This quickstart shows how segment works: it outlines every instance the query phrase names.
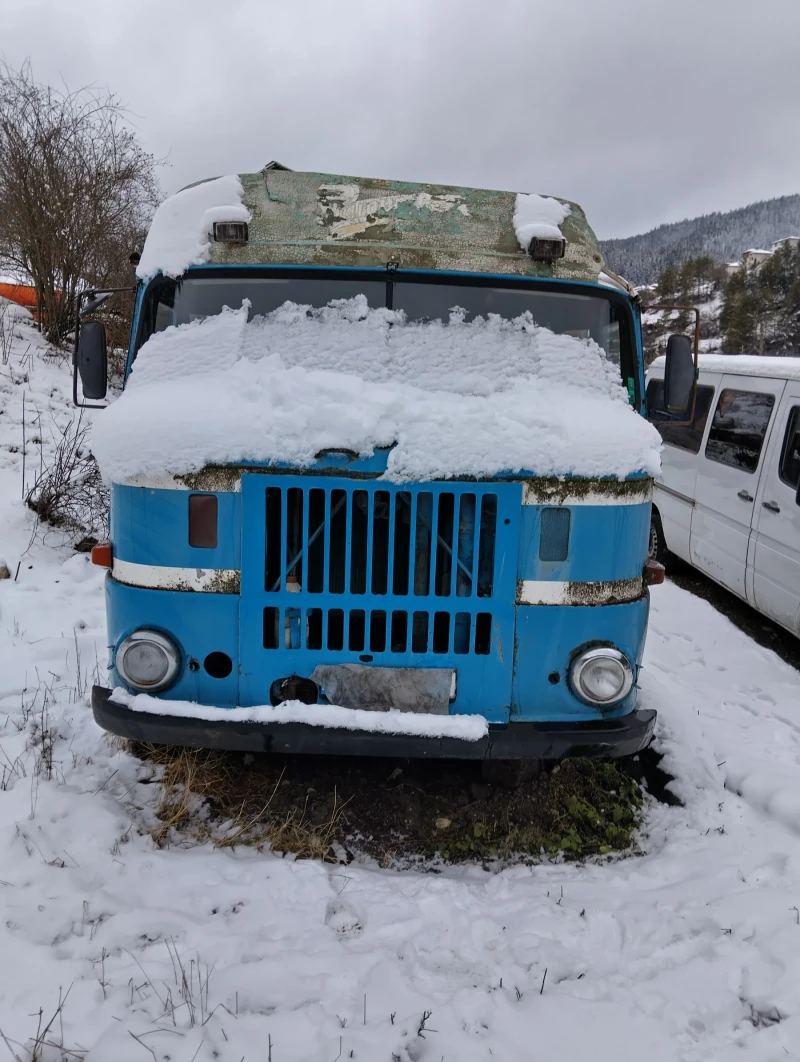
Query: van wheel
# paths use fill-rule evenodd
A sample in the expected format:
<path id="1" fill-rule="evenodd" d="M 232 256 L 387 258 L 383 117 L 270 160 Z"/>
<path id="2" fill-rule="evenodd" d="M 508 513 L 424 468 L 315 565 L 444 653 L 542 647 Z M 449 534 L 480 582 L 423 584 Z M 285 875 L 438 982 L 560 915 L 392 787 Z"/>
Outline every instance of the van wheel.
<path id="1" fill-rule="evenodd" d="M 669 559 L 670 555 L 665 543 L 663 529 L 660 516 L 657 512 L 653 512 L 651 516 L 651 521 L 649 538 L 648 559 L 656 560 L 666 567 Z"/>

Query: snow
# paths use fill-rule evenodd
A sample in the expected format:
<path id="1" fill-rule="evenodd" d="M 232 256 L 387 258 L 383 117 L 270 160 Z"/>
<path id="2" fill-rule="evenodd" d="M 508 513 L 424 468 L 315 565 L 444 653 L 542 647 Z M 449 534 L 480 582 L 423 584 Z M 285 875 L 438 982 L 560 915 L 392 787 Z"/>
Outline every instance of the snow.
<path id="1" fill-rule="evenodd" d="M 113 694 L 112 700 L 133 710 L 161 715 L 194 718 L 217 722 L 300 723 L 316 726 L 374 732 L 436 737 L 452 737 L 472 741 L 478 741 L 488 733 L 487 721 L 481 716 L 447 716 L 411 713 L 393 710 L 386 712 L 361 710 L 332 705 L 308 705 L 298 701 L 288 701 L 276 707 L 269 705 L 244 708 L 224 709 L 176 700 L 166 701 L 143 694 L 133 695 L 118 687 Z"/>
<path id="2" fill-rule="evenodd" d="M 41 1006 L 45 1024 L 67 995 L 52 1035 L 79 1055 L 46 1049 L 41 1061 L 128 1062 L 265 1062 L 271 1045 L 273 1062 L 333 1062 L 337 1059 L 468 1062 L 531 1058 L 607 1062 L 775 1062 L 800 1058 L 800 726 L 797 671 L 754 643 L 707 603 L 668 583 L 654 589 L 639 705 L 659 711 L 656 741 L 683 807 L 649 802 L 639 856 L 574 864 L 553 863 L 505 868 L 440 868 L 438 873 L 381 868 L 373 863 L 324 864 L 238 847 L 156 847 L 147 832 L 158 795 L 151 769 L 99 732 L 88 708 L 88 686 L 106 676 L 103 572 L 62 544 L 56 532 L 33 535 L 33 514 L 20 503 L 22 394 L 29 439 L 50 417 L 69 417 L 69 361 L 42 361 L 47 349 L 22 315 L 12 359 L 0 369 L 0 543 L 13 578 L 0 581 L 0 915 L 0 1028 L 19 1058 L 28 1062 Z M 52 737 L 52 778 L 48 776 L 41 723 Z M 191 983 L 182 996 L 178 957 Z"/>
<path id="3" fill-rule="evenodd" d="M 316 310 L 288 303 L 267 316 L 248 321 L 248 306 L 156 333 L 141 348 L 124 394 L 97 422 L 93 448 L 105 477 L 118 482 L 140 475 L 190 472 L 211 463 L 278 462 L 307 467 L 322 448 L 346 448 L 367 456 L 377 447 L 391 446 L 387 478 L 419 481 L 532 469 L 541 475 L 624 476 L 640 471 L 658 474 L 660 439 L 655 429 L 631 409 L 617 369 L 594 342 L 556 334 L 537 326 L 528 313 L 511 322 L 493 315 L 467 322 L 455 311 L 448 322 L 406 323 L 402 312 L 370 308 L 363 295 Z"/>
<path id="4" fill-rule="evenodd" d="M 209 255 L 209 240 L 215 222 L 232 221 L 250 221 L 250 214 L 243 202 L 243 188 L 237 175 L 228 175 L 186 188 L 166 199 L 157 209 L 150 227 L 136 272 L 138 279 L 147 281 L 160 272 L 172 277 L 180 276 L 190 266 L 206 263 Z"/>
<path id="5" fill-rule="evenodd" d="M 701 371 L 705 370 L 728 374 L 767 377 L 781 379 L 796 380 L 800 379 L 800 357 L 791 357 L 748 355 L 701 354 L 699 358 L 699 367 Z M 650 368 L 665 369 L 666 358 L 662 355 L 653 361 Z"/>
<path id="6" fill-rule="evenodd" d="M 513 220 L 515 231 L 521 247 L 527 254 L 532 238 L 562 239 L 563 235 L 559 226 L 571 212 L 571 206 L 556 199 L 535 194 L 520 193 L 516 196 L 515 209 Z"/>
<path id="7" fill-rule="evenodd" d="M 610 287 L 616 290 L 626 290 L 625 285 L 604 271 L 601 271 L 598 275 L 598 283 L 606 287 Z"/>

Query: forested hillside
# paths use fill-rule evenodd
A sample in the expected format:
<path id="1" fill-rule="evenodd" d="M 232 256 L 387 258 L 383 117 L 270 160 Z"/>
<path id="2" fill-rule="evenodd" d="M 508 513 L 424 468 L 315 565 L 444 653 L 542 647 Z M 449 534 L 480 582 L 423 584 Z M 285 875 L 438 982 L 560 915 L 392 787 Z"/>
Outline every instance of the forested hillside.
<path id="1" fill-rule="evenodd" d="M 662 225 L 646 233 L 626 238 L 602 241 L 601 246 L 605 259 L 610 268 L 638 285 L 654 283 L 666 267 L 681 264 L 692 257 L 709 256 L 720 262 L 737 261 L 744 250 L 755 247 L 768 249 L 772 243 L 787 236 L 800 235 L 800 195 L 792 195 L 755 203 L 739 209 L 723 213 L 718 212 L 675 223 Z"/>

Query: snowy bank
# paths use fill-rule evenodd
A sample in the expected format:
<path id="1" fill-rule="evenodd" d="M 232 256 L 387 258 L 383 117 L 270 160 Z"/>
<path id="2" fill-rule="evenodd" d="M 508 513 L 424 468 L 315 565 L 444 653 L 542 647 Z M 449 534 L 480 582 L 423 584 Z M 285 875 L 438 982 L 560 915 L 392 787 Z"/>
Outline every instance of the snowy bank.
<path id="1" fill-rule="evenodd" d="M 420 481 L 531 470 L 539 475 L 624 476 L 637 472 L 658 474 L 660 439 L 655 429 L 631 409 L 618 369 L 595 342 L 556 334 L 535 324 L 529 312 L 510 322 L 495 316 L 466 322 L 458 311 L 447 322 L 407 323 L 402 312 L 368 308 L 364 295 L 316 310 L 288 303 L 271 314 L 248 321 L 248 306 L 156 333 L 141 348 L 125 393 L 96 423 L 93 449 L 105 477 L 120 482 L 140 474 L 193 472 L 206 465 L 248 461 L 309 466 L 321 449 L 346 448 L 367 456 L 377 447 L 391 447 L 387 478 Z"/>
<path id="2" fill-rule="evenodd" d="M 277 706 L 265 705 L 245 708 L 223 709 L 184 701 L 164 700 L 144 694 L 133 695 L 118 687 L 113 693 L 112 701 L 136 711 L 160 715 L 200 719 L 213 722 L 302 723 L 319 727 L 432 737 L 451 737 L 471 741 L 478 741 L 488 733 L 487 720 L 481 716 L 455 715 L 451 716 L 397 711 L 393 709 L 387 712 L 362 710 L 332 705 L 308 705 L 298 701 L 289 701 Z"/>

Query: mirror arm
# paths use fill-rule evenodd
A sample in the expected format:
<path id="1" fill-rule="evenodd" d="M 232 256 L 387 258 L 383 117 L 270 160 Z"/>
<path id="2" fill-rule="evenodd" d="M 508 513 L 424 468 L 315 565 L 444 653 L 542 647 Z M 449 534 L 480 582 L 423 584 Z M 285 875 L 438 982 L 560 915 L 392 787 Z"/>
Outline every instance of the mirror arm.
<path id="1" fill-rule="evenodd" d="M 135 294 L 137 288 L 129 286 L 97 289 L 88 289 L 78 293 L 76 298 L 75 315 L 75 329 L 73 351 L 73 386 L 72 391 L 73 405 L 78 408 L 85 409 L 102 409 L 107 408 L 107 404 L 96 404 L 79 401 L 78 396 L 78 351 L 80 331 L 81 311 L 81 304 L 83 299 L 93 298 L 99 294 L 107 294 L 126 293 Z"/>

